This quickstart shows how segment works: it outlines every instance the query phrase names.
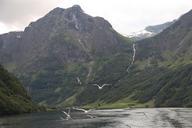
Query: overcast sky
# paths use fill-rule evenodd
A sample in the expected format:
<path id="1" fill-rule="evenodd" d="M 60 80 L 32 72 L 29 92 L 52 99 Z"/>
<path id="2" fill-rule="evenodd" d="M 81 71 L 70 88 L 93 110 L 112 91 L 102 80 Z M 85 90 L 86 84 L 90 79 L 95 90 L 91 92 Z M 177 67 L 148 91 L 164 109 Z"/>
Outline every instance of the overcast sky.
<path id="1" fill-rule="evenodd" d="M 171 21 L 178 18 L 178 17 L 192 9 L 192 0 L 0 0 L 0 33 L 3 33 L 15 30 L 23 30 L 30 22 L 35 20 L 41 17 L 47 13 L 51 10 L 56 7 L 62 7 L 66 8 L 71 6 L 75 4 L 79 4 L 85 12 L 93 16 L 99 16 L 103 17 L 109 21 L 117 31 L 121 33 L 126 35 L 132 32 L 138 31 L 144 28 L 145 26 L 159 24 L 167 21 Z"/>

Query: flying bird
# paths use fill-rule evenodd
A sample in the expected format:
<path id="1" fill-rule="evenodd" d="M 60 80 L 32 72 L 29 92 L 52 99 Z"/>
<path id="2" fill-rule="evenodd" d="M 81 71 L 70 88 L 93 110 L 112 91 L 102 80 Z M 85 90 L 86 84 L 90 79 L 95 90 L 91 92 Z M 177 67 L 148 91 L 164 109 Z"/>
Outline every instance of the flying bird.
<path id="1" fill-rule="evenodd" d="M 74 110 L 83 111 L 84 113 L 88 113 L 94 109 L 86 110 L 81 108 L 73 107 Z"/>
<path id="2" fill-rule="evenodd" d="M 103 87 L 111 85 L 112 84 L 105 84 L 101 85 L 97 84 L 92 84 L 95 86 L 97 86 L 100 91 L 101 89 L 102 91 Z"/>
<path id="3" fill-rule="evenodd" d="M 67 117 L 63 120 L 67 120 L 72 119 L 70 114 L 70 110 L 69 108 L 68 112 L 62 111 L 66 116 Z"/>

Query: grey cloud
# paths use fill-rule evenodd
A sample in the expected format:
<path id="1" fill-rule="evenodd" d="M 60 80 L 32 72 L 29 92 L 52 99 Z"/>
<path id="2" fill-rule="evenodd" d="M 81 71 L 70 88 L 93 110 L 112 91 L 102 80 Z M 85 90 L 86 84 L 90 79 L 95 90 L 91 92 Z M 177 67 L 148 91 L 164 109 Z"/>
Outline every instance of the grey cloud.
<path id="1" fill-rule="evenodd" d="M 55 7 L 56 7 L 60 0 L 0 0 L 0 22 L 5 24 L 14 26 L 12 25 L 19 27 L 27 24 L 31 21 L 30 20 L 41 16 L 45 14 L 49 11 Z"/>

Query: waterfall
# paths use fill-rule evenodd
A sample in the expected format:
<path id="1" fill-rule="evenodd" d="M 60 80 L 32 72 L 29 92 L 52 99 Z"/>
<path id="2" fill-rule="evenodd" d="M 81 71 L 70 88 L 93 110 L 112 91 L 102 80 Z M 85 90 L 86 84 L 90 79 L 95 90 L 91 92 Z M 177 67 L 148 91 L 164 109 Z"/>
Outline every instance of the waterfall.
<path id="1" fill-rule="evenodd" d="M 135 59 L 136 51 L 136 47 L 134 42 L 133 45 L 133 53 L 132 60 L 126 71 L 129 72 L 129 70 L 134 63 Z"/>

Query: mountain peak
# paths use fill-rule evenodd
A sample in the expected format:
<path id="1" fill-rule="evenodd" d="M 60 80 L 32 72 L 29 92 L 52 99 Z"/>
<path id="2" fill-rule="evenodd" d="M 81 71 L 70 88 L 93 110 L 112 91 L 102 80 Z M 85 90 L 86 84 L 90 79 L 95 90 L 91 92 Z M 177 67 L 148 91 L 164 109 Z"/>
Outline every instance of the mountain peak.
<path id="1" fill-rule="evenodd" d="M 73 5 L 73 6 L 65 9 L 63 8 L 57 7 L 52 10 L 49 14 L 53 15 L 62 14 L 65 12 L 68 13 L 76 13 L 74 14 L 83 12 L 82 8 L 78 5 Z"/>
<path id="2" fill-rule="evenodd" d="M 54 8 L 52 11 L 51 10 L 49 14 L 53 15 L 63 13 L 63 12 L 65 9 L 58 7 Z"/>
<path id="3" fill-rule="evenodd" d="M 72 9 L 79 12 L 83 12 L 82 7 L 81 9 L 80 5 L 74 5 L 70 8 Z"/>

